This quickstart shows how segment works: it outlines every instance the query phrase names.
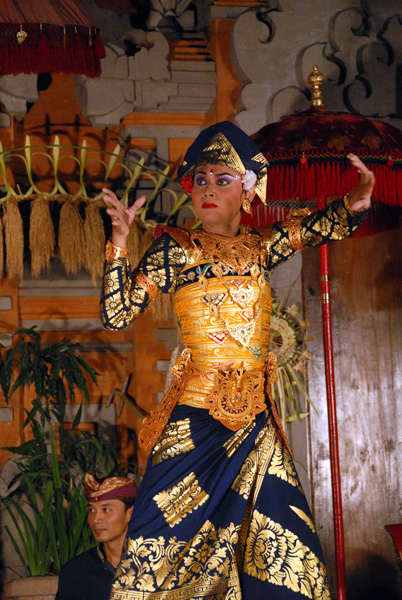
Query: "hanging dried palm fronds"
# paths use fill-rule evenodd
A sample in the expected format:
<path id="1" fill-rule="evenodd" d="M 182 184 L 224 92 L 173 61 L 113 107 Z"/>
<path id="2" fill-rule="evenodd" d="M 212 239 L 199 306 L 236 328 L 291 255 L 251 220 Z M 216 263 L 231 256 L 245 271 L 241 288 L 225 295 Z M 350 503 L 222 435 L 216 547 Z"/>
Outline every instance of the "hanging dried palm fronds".
<path id="1" fill-rule="evenodd" d="M 0 218 L 0 281 L 2 280 L 4 272 L 4 231 L 3 218 Z"/>
<path id="2" fill-rule="evenodd" d="M 151 303 L 150 308 L 154 321 L 165 320 L 169 318 L 173 318 L 174 312 L 174 294 L 168 293 L 170 294 L 159 294 L 155 300 Z"/>
<path id="3" fill-rule="evenodd" d="M 85 219 L 83 228 L 85 243 L 85 268 L 91 273 L 94 283 L 97 278 L 101 278 L 103 273 L 105 240 L 105 234 L 103 221 L 99 211 L 99 206 L 97 202 L 93 201 L 89 201 L 86 205 L 85 210 Z"/>
<path id="4" fill-rule="evenodd" d="M 141 257 L 140 254 L 140 239 L 143 231 L 139 226 L 136 220 L 134 220 L 130 227 L 128 238 L 127 237 L 128 257 L 132 268 L 136 267 Z"/>
<path id="5" fill-rule="evenodd" d="M 96 206 L 104 205 L 102 191 L 90 200 L 86 186 L 88 154 L 104 171 L 103 186 L 112 187 L 121 183 L 120 178 L 124 177 L 124 193 L 120 201 L 124 207 L 128 207 L 130 197 L 141 178 L 150 180 L 152 190 L 131 228 L 128 239 L 129 259 L 134 269 L 152 242 L 155 223 L 154 200 L 162 192 L 170 202 L 165 224 L 188 203 L 189 197 L 178 184 L 168 177 L 168 165 L 162 172 L 158 169 L 145 165 L 145 158 L 141 157 L 138 161 L 120 155 L 121 147 L 117 144 L 112 153 L 102 149 L 89 148 L 85 140 L 80 148 L 71 146 L 71 154 L 78 166 L 76 177 L 80 188 L 74 195 L 70 195 L 62 180 L 60 165 L 61 159 L 68 156 L 67 147 L 61 144 L 59 136 L 55 136 L 53 144 L 45 146 L 40 152 L 31 143 L 30 137 L 26 135 L 24 147 L 4 150 L 0 141 L 0 174 L 3 179 L 5 193 L 0 198 L 5 213 L 8 207 L 9 218 L 4 216 L 3 225 L 5 270 L 21 277 L 23 273 L 23 228 L 18 205 L 19 200 L 32 205 L 30 222 L 29 243 L 33 276 L 38 277 L 42 271 L 48 269 L 54 248 L 54 232 L 57 228 L 57 221 L 54 228 L 50 218 L 55 215 L 49 213 L 49 202 L 62 203 L 59 221 L 58 244 L 59 255 L 68 274 L 74 274 L 83 267 L 90 272 L 94 280 L 101 275 L 104 257 L 104 227 Z M 54 180 L 51 191 L 41 191 L 40 182 L 34 171 L 33 157 L 38 154 L 47 157 Z M 15 156 L 26 168 L 26 181 L 21 192 L 20 188 L 14 189 L 14 183 L 7 165 Z M 88 203 L 85 225 L 79 211 L 81 201 Z M 155 311 L 159 314 L 165 314 L 169 308 L 157 309 L 162 300 L 156 302 Z M 98 152 L 98 158 L 91 155 Z M 1 274 L 1 258 L 0 254 L 0 278 Z"/>
<path id="6" fill-rule="evenodd" d="M 60 258 L 68 274 L 76 274 L 85 264 L 85 242 L 83 226 L 83 220 L 80 215 L 79 210 L 79 201 L 66 200 L 63 204 L 60 213 L 58 241 L 58 245 L 60 253 Z"/>
<path id="7" fill-rule="evenodd" d="M 52 218 L 50 211 L 50 203 L 48 198 L 44 196 L 39 196 L 32 201 L 31 208 L 29 238 L 29 244 L 31 256 L 31 272 L 34 277 L 38 277 L 42 271 L 48 272 L 50 267 L 50 260 L 53 256 L 55 244 L 55 236 Z"/>
<path id="8" fill-rule="evenodd" d="M 146 228 L 142 230 L 140 234 L 139 247 L 139 252 L 140 258 L 144 255 L 151 245 L 154 238 L 154 228 L 148 227 L 144 227 Z"/>
<path id="9" fill-rule="evenodd" d="M 16 275 L 21 278 L 23 277 L 24 240 L 23 231 L 23 223 L 18 204 L 15 198 L 9 198 L 3 205 L 5 213 L 4 216 L 5 240 L 6 244 L 6 266 L 7 272 L 11 275 Z"/>

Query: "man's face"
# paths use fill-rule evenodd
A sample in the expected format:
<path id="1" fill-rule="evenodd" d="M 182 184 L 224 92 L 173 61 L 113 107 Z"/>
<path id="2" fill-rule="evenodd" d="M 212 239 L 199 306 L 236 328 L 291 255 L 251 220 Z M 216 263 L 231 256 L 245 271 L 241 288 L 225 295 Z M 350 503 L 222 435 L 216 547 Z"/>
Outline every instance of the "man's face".
<path id="1" fill-rule="evenodd" d="M 108 543 L 119 539 L 123 540 L 127 531 L 128 524 L 131 518 L 132 508 L 127 509 L 121 500 L 114 499 L 112 500 L 107 500 L 87 503 L 88 513 L 88 522 L 95 539 L 97 542 Z"/>

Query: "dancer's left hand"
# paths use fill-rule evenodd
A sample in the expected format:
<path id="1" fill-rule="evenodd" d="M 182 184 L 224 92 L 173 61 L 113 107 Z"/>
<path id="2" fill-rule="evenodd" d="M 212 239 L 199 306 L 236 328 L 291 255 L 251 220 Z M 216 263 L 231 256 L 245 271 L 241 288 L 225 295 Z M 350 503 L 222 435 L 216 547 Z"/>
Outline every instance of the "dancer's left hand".
<path id="1" fill-rule="evenodd" d="M 359 183 L 356 189 L 351 191 L 349 197 L 349 203 L 352 210 L 356 211 L 369 209 L 371 204 L 371 198 L 375 182 L 375 177 L 373 172 L 367 168 L 361 160 L 355 154 L 349 154 L 348 158 L 351 164 L 358 169 L 360 176 Z"/>

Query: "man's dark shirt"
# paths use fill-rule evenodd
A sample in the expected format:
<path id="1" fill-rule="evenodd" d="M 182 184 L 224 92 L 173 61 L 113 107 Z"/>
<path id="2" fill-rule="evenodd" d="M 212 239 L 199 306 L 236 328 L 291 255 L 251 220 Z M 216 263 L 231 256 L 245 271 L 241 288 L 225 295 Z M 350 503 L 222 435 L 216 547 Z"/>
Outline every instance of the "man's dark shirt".
<path id="1" fill-rule="evenodd" d="M 69 561 L 61 568 L 59 578 L 58 589 L 55 600 L 109 600 L 111 586 L 115 571 L 114 567 L 107 561 L 102 551 L 102 544 L 89 550 Z"/>

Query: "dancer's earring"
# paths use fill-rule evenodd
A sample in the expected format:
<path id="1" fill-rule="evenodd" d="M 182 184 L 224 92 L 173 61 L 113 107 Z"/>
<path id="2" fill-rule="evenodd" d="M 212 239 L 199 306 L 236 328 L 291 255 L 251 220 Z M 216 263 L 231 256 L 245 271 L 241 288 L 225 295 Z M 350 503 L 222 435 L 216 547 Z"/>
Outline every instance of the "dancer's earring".
<path id="1" fill-rule="evenodd" d="M 242 207 L 245 213 L 246 212 L 247 214 L 251 214 L 252 210 L 251 209 L 251 204 L 249 200 L 247 199 L 245 199 L 242 204 Z"/>

